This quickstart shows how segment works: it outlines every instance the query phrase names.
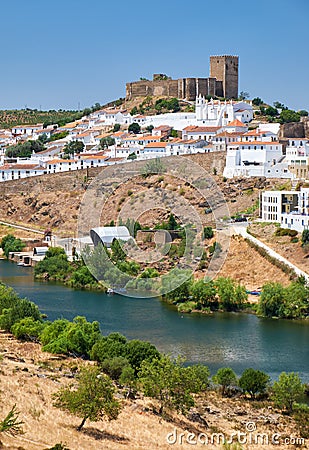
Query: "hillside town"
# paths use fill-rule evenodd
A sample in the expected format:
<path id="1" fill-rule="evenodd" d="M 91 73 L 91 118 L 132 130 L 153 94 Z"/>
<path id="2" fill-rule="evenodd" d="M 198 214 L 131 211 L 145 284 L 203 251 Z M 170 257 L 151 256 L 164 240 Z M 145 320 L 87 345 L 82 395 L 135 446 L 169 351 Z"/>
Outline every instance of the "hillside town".
<path id="1" fill-rule="evenodd" d="M 280 138 L 280 124 L 275 122 L 271 123 L 259 122 L 252 101 L 221 100 L 207 99 L 199 94 L 194 103 L 195 112 L 175 112 L 153 115 L 132 114 L 125 109 L 110 107 L 98 110 L 73 123 L 69 123 L 61 127 L 56 124 L 46 127 L 42 124 L 14 126 L 11 130 L 0 130 L 0 182 L 4 182 L 36 176 L 118 164 L 129 164 L 134 160 L 146 160 L 163 157 L 218 152 L 226 152 L 223 175 L 227 180 L 236 177 L 260 177 L 286 179 L 291 182 L 291 191 L 272 193 L 277 198 L 271 200 L 267 192 L 261 199 L 261 218 L 266 221 L 278 222 L 283 227 L 301 230 L 309 226 L 309 189 L 305 183 L 309 177 L 309 138 Z M 27 141 L 44 143 L 43 150 L 33 153 L 28 157 L 11 156 L 8 150 Z M 293 198 L 289 210 L 271 202 L 277 202 L 281 194 Z M 304 183 L 301 193 L 294 190 L 300 181 Z M 49 141 L 52 136 L 61 138 Z"/>

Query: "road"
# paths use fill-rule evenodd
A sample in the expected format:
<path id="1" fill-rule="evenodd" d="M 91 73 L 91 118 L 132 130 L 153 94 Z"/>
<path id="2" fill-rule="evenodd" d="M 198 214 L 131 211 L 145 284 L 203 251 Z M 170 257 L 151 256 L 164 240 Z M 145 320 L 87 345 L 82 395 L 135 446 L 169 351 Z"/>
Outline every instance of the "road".
<path id="1" fill-rule="evenodd" d="M 18 229 L 24 230 L 27 231 L 44 235 L 44 232 L 36 229 L 34 229 L 27 227 L 19 225 L 13 224 L 14 223 L 5 222 L 0 220 L 0 224 L 12 227 Z"/>
<path id="2" fill-rule="evenodd" d="M 240 235 L 244 238 L 249 240 L 260 247 L 266 250 L 269 255 L 284 263 L 292 269 L 293 269 L 298 276 L 303 276 L 309 284 L 309 275 L 298 267 L 282 256 L 276 252 L 274 250 L 258 239 L 249 234 L 246 230 L 248 223 L 241 224 L 243 225 L 237 224 L 231 224 L 231 232 Z"/>

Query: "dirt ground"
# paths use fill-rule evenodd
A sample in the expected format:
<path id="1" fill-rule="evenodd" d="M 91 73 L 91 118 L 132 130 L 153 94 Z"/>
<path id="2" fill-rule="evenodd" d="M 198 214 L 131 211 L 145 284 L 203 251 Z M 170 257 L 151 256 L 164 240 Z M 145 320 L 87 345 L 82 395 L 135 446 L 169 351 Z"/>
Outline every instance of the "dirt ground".
<path id="1" fill-rule="evenodd" d="M 87 363 L 74 359 L 65 359 L 41 352 L 39 344 L 21 343 L 4 332 L 0 332 L 0 384 L 1 390 L 0 419 L 4 418 L 13 405 L 16 404 L 22 421 L 24 434 L 13 437 L 0 433 L 1 449 L 34 450 L 47 449 L 61 442 L 71 450 L 115 450 L 126 449 L 130 450 L 181 449 L 189 450 L 193 444 L 180 444 L 181 432 L 187 438 L 189 432 L 195 433 L 195 441 L 200 432 L 206 434 L 210 440 L 213 433 L 222 433 L 228 438 L 238 431 L 250 434 L 248 430 L 256 427 L 256 433 L 266 433 L 270 442 L 274 433 L 280 433 L 282 440 L 284 436 L 299 437 L 299 433 L 290 417 L 283 415 L 271 406 L 242 399 L 222 399 L 220 395 L 212 391 L 198 399 L 194 412 L 199 413 L 204 420 L 203 424 L 189 419 L 181 415 L 175 415 L 168 421 L 153 413 L 149 400 L 140 398 L 134 401 L 121 400 L 123 407 L 118 419 L 110 422 L 100 421 L 95 423 L 86 422 L 84 430 L 79 433 L 76 429 L 81 420 L 52 407 L 51 395 L 61 387 L 72 381 L 72 367 Z M 244 449 L 257 450 L 262 448 L 273 449 L 284 448 L 289 450 L 296 447 L 291 445 L 277 446 L 256 444 L 244 445 Z M 213 445 L 209 443 L 208 449 L 221 449 L 223 445 Z M 177 443 L 168 445 L 167 436 L 172 433 L 169 438 L 172 443 L 177 435 Z M 197 444 L 193 448 L 205 448 L 205 444 Z"/>
<path id="2" fill-rule="evenodd" d="M 275 231 L 277 230 L 277 226 L 274 224 L 257 223 L 259 222 L 250 225 L 249 229 L 253 235 L 259 239 L 281 255 L 287 259 L 305 272 L 309 274 L 309 252 L 304 250 L 301 245 L 301 235 L 302 234 L 298 233 L 297 237 L 299 242 L 293 243 L 291 242 L 291 238 L 288 236 L 275 236 Z"/>
<path id="3" fill-rule="evenodd" d="M 266 283 L 275 280 L 286 286 L 290 283 L 289 276 L 284 273 L 283 271 L 266 260 L 255 250 L 246 243 L 242 237 L 238 236 L 233 236 L 230 241 L 230 248 L 227 257 L 219 275 L 225 277 L 230 277 L 236 280 L 243 285 L 249 290 L 256 290 L 261 288 Z M 256 297 L 252 296 L 252 300 L 256 301 Z"/>

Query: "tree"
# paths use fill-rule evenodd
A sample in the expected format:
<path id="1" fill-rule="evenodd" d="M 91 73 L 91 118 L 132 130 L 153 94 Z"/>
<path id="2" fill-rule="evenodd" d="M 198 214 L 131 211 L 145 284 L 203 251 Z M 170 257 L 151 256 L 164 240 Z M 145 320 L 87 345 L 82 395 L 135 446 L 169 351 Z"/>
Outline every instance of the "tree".
<path id="1" fill-rule="evenodd" d="M 213 230 L 211 226 L 206 226 L 203 231 L 204 235 L 204 239 L 209 239 L 213 238 L 214 234 Z"/>
<path id="2" fill-rule="evenodd" d="M 38 140 L 44 144 L 47 142 L 48 142 L 48 138 L 46 133 L 42 133 L 38 138 Z"/>
<path id="3" fill-rule="evenodd" d="M 261 296 L 259 297 L 259 301 L 257 309 L 257 313 L 265 317 L 280 317 L 280 310 L 284 303 L 284 290 L 283 286 L 279 283 L 275 282 L 270 282 L 263 285 L 262 290 Z"/>
<path id="4" fill-rule="evenodd" d="M 274 117 L 278 115 L 278 110 L 275 108 L 271 106 L 268 106 L 265 110 L 265 114 L 268 116 Z"/>
<path id="5" fill-rule="evenodd" d="M 258 106 L 262 105 L 264 103 L 262 99 L 258 97 L 257 97 L 253 99 L 252 102 L 253 105 Z"/>
<path id="6" fill-rule="evenodd" d="M 126 254 L 123 250 L 121 244 L 120 244 L 118 239 L 114 239 L 111 245 L 112 257 L 112 259 L 114 262 L 123 261 L 125 260 L 127 255 Z"/>
<path id="7" fill-rule="evenodd" d="M 128 130 L 129 132 L 135 134 L 139 134 L 141 132 L 141 128 L 139 124 L 135 122 L 134 122 L 129 125 Z"/>
<path id="8" fill-rule="evenodd" d="M 137 388 L 137 382 L 134 369 L 129 365 L 128 365 L 123 368 L 123 369 L 121 374 L 119 378 L 119 381 L 120 385 L 121 385 L 127 389 L 126 395 L 126 398 L 134 398 Z"/>
<path id="9" fill-rule="evenodd" d="M 154 126 L 152 125 L 150 125 L 146 127 L 146 129 L 150 134 L 154 128 Z"/>
<path id="10" fill-rule="evenodd" d="M 137 156 L 135 152 L 133 152 L 129 154 L 127 158 L 129 160 L 133 160 L 137 159 Z"/>
<path id="11" fill-rule="evenodd" d="M 134 106 L 130 112 L 131 115 L 133 116 L 138 114 L 138 110 L 136 106 Z"/>
<path id="12" fill-rule="evenodd" d="M 100 146 L 102 150 L 109 147 L 110 146 L 115 145 L 115 139 L 109 136 L 105 137 L 100 139 Z"/>
<path id="13" fill-rule="evenodd" d="M 308 115 L 308 111 L 306 110 L 299 110 L 298 113 L 299 113 L 301 117 L 307 117 Z"/>
<path id="14" fill-rule="evenodd" d="M 36 153 L 41 151 L 45 149 L 44 144 L 39 140 L 33 141 L 35 140 L 29 140 L 23 143 L 18 143 L 17 145 L 11 146 L 6 149 L 6 156 L 10 157 L 11 158 L 21 157 L 26 158 L 31 157 L 32 153 Z"/>
<path id="15" fill-rule="evenodd" d="M 248 392 L 251 398 L 255 398 L 256 394 L 258 393 L 262 394 L 265 393 L 268 384 L 270 380 L 269 376 L 263 372 L 252 368 L 247 368 L 242 374 L 239 380 L 239 386 L 244 392 Z"/>
<path id="16" fill-rule="evenodd" d="M 213 377 L 213 381 L 221 386 L 222 396 L 226 395 L 227 391 L 231 386 L 235 386 L 237 383 L 237 378 L 235 372 L 230 368 L 219 368 L 217 372 Z"/>
<path id="17" fill-rule="evenodd" d="M 131 367 L 127 359 L 121 356 L 117 356 L 112 358 L 106 359 L 101 363 L 101 367 L 104 372 L 110 377 L 114 380 L 119 380 L 120 377 L 123 371 L 126 367 Z"/>
<path id="18" fill-rule="evenodd" d="M 120 124 L 116 123 L 113 128 L 113 132 L 118 132 L 120 129 Z"/>
<path id="19" fill-rule="evenodd" d="M 65 145 L 63 150 L 65 155 L 68 156 L 81 153 L 82 151 L 83 153 L 84 147 L 85 147 L 83 142 L 75 140 L 73 140 Z"/>
<path id="20" fill-rule="evenodd" d="M 245 91 L 241 91 L 239 95 L 239 99 L 242 100 L 248 99 L 250 95 L 249 93 Z"/>
<path id="21" fill-rule="evenodd" d="M 287 110 L 288 108 L 282 103 L 278 101 L 274 101 L 276 102 L 273 102 L 273 104 L 276 109 Z"/>
<path id="22" fill-rule="evenodd" d="M 0 328 L 7 331 L 11 331 L 14 324 L 23 319 L 27 317 L 30 317 L 34 319 L 34 321 L 41 321 L 41 314 L 37 306 L 32 302 L 27 299 L 19 299 L 13 306 L 7 309 L 3 309 L 0 318 Z"/>
<path id="23" fill-rule="evenodd" d="M 302 246 L 304 246 L 308 244 L 309 244 L 309 229 L 304 229 L 302 233 L 301 242 L 302 242 Z M 2 247 L 2 244 L 1 245 Z"/>
<path id="24" fill-rule="evenodd" d="M 219 277 L 215 283 L 220 303 L 220 307 L 222 305 L 223 309 L 229 311 L 233 311 L 238 310 L 242 308 L 244 303 L 247 298 L 246 290 L 245 287 L 238 284 L 230 278 Z"/>
<path id="25" fill-rule="evenodd" d="M 39 337 L 43 330 L 46 324 L 40 320 L 36 320 L 32 317 L 25 317 L 17 322 L 11 327 L 11 331 L 14 336 L 18 339 L 28 341 L 38 341 Z"/>
<path id="26" fill-rule="evenodd" d="M 135 339 L 127 342 L 124 355 L 133 369 L 134 369 L 136 375 L 142 364 L 144 361 L 151 361 L 156 358 L 160 358 L 160 354 L 154 345 L 148 342 Z"/>
<path id="27" fill-rule="evenodd" d="M 15 238 L 12 234 L 8 234 L 1 239 L 0 245 L 6 257 L 8 258 L 10 252 L 19 252 L 23 250 L 26 245 L 25 244 L 21 239 L 17 238 Z"/>
<path id="28" fill-rule="evenodd" d="M 241 91 L 239 95 L 239 99 L 241 100 L 245 100 L 249 98 L 250 96 L 249 92 L 245 91 Z"/>
<path id="29" fill-rule="evenodd" d="M 101 373 L 99 367 L 88 367 L 81 370 L 77 377 L 77 386 L 73 384 L 67 387 L 61 388 L 58 392 L 53 395 L 54 400 L 54 406 L 82 418 L 82 423 L 76 428 L 80 431 L 88 418 L 91 421 L 99 421 L 104 415 L 110 420 L 117 418 L 120 410 L 120 406 L 114 395 L 114 387 L 110 379 Z"/>
<path id="30" fill-rule="evenodd" d="M 194 400 L 191 393 L 196 393 L 201 390 L 205 390 L 208 383 L 209 372 L 207 368 L 201 369 L 201 366 L 195 369 L 193 367 L 187 368 L 183 367 L 180 360 L 172 361 L 167 355 L 160 358 L 154 359 L 151 362 L 147 361 L 143 361 L 139 375 L 139 381 L 145 396 L 153 398 L 159 401 L 159 414 L 163 414 L 166 409 L 186 412 L 190 407 L 194 406 Z"/>
<path id="31" fill-rule="evenodd" d="M 291 110 L 286 109 L 281 111 L 279 119 L 280 123 L 299 122 L 300 120 L 300 114 L 292 110 Z"/>
<path id="32" fill-rule="evenodd" d="M 158 157 L 156 158 L 148 161 L 145 165 L 141 170 L 141 175 L 145 178 L 146 178 L 151 175 L 156 174 L 162 174 L 166 172 L 166 169 L 161 159 L 163 159 Z"/>
<path id="33" fill-rule="evenodd" d="M 218 303 L 216 300 L 216 289 L 213 281 L 211 280 L 205 282 L 202 278 L 201 280 L 195 282 L 192 286 L 191 292 L 192 296 L 192 300 L 197 303 L 197 308 L 208 307 L 217 307 Z"/>
<path id="34" fill-rule="evenodd" d="M 92 322 L 88 322 L 85 317 L 77 316 L 70 322 L 64 319 L 59 319 L 45 326 L 40 336 L 40 339 L 43 345 L 42 349 L 51 353 L 55 353 L 70 354 L 76 356 L 81 356 L 88 359 L 93 346 L 100 340 L 101 336 L 99 324 L 97 321 Z"/>
<path id="35" fill-rule="evenodd" d="M 304 393 L 305 387 L 300 378 L 299 375 L 293 372 L 290 373 L 282 372 L 279 377 L 278 381 L 274 382 L 272 389 L 273 393 L 273 398 L 275 403 L 278 407 L 285 408 L 290 414 L 293 410 L 294 404 L 300 400 Z"/>

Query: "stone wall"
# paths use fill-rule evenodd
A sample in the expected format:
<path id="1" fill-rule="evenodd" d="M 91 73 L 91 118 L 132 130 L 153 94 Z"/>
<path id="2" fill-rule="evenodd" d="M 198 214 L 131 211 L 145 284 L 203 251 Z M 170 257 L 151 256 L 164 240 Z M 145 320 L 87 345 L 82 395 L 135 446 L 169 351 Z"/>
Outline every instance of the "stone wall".
<path id="1" fill-rule="evenodd" d="M 156 80 L 154 81 L 139 81 L 128 83 L 126 85 L 126 98 L 127 100 L 131 99 L 135 97 L 155 96 L 178 97 L 178 80 Z"/>
<path id="2" fill-rule="evenodd" d="M 221 56 L 210 56 L 210 77 L 216 78 L 218 81 L 222 81 L 222 95 L 226 98 L 238 98 L 238 56 L 223 55 Z"/>
<path id="3" fill-rule="evenodd" d="M 290 122 L 292 123 L 287 123 L 283 124 L 280 126 L 279 135 L 279 139 L 281 140 L 285 138 L 304 138 L 305 136 L 305 127 L 303 122 Z"/>
<path id="4" fill-rule="evenodd" d="M 225 55 L 223 56 L 210 56 L 210 77 L 206 78 L 181 78 L 177 80 L 167 79 L 161 79 L 167 76 L 163 74 L 154 74 L 152 81 L 148 80 L 144 80 L 132 82 L 126 84 L 126 99 L 129 100 L 136 97 L 155 96 L 173 97 L 194 101 L 197 95 L 207 96 L 207 95 L 231 98 L 238 98 L 238 56 L 231 56 Z"/>

